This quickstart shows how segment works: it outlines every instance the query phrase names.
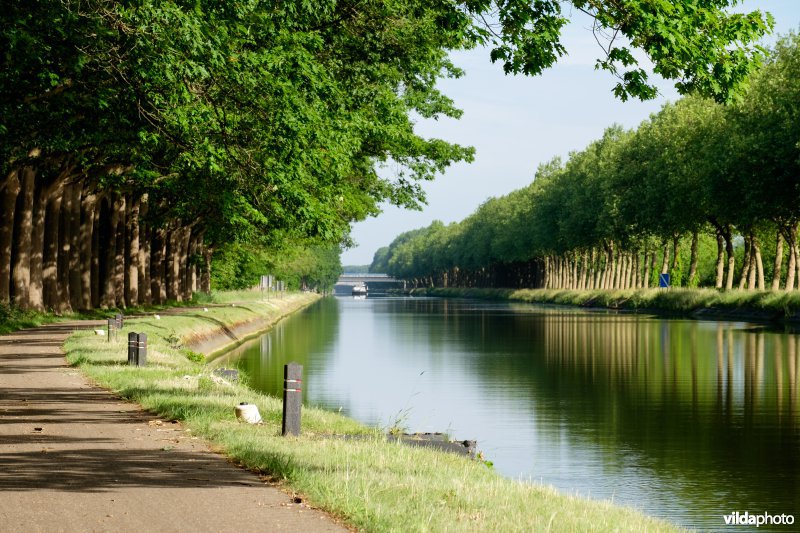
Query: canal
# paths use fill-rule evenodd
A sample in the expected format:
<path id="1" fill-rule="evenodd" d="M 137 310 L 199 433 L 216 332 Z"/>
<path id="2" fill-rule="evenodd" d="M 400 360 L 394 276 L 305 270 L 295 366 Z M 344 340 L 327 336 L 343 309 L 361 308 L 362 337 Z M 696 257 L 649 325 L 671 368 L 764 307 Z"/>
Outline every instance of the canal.
<path id="1" fill-rule="evenodd" d="M 463 300 L 392 298 L 374 299 L 328 298 L 277 325 L 271 332 L 223 356 L 215 364 L 236 365 L 248 374 L 252 387 L 280 396 L 284 363 L 294 360 L 305 366 L 304 402 L 336 410 L 368 424 L 403 428 L 411 432 L 444 431 L 457 439 L 478 439 L 478 447 L 501 474 L 515 479 L 551 485 L 566 493 L 613 501 L 684 526 L 703 529 L 724 529 L 723 514 L 739 512 L 800 515 L 800 422 L 798 394 L 800 336 L 746 323 L 664 319 L 643 315 L 519 304 Z"/>

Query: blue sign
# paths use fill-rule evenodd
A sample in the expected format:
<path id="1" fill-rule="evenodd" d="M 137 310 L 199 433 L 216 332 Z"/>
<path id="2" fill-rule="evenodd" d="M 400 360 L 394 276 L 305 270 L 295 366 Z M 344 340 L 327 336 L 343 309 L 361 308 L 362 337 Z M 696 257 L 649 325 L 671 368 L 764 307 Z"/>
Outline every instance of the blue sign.
<path id="1" fill-rule="evenodd" d="M 660 274 L 659 277 L 659 287 L 662 288 L 668 288 L 670 285 L 670 274 L 666 273 L 667 274 Z"/>

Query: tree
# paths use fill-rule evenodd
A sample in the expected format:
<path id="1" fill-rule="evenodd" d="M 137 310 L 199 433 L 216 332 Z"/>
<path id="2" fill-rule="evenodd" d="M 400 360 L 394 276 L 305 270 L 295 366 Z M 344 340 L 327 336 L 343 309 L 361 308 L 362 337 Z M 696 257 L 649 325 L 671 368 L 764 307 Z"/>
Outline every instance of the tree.
<path id="1" fill-rule="evenodd" d="M 130 305 L 189 297 L 194 289 L 209 289 L 212 252 L 232 242 L 270 247 L 310 239 L 331 245 L 347 242 L 350 222 L 375 214 L 383 201 L 414 208 L 425 200 L 420 184 L 456 161 L 471 160 L 472 149 L 416 135 L 413 117 L 459 116 L 453 102 L 436 89 L 437 79 L 461 74 L 448 60 L 448 51 L 488 43 L 506 71 L 537 75 L 564 53 L 558 37 L 565 21 L 559 0 L 527 2 L 387 0 L 363 3 L 325 1 L 312 3 L 198 1 L 114 3 L 102 1 L 11 0 L 0 13 L 0 50 L 0 198 L 3 208 L 0 237 L 0 300 L 26 307 L 65 310 L 75 307 Z M 689 5 L 639 1 L 572 0 L 573 5 L 594 17 L 596 32 L 610 31 L 630 39 L 630 47 L 608 42 L 599 65 L 621 77 L 617 96 L 651 97 L 654 91 L 630 52 L 638 47 L 654 62 L 656 72 L 678 81 L 679 91 L 694 89 L 720 100 L 730 100 L 761 53 L 753 42 L 771 26 L 768 15 L 726 15 L 727 0 Z M 389 162 L 400 170 L 388 178 L 376 169 Z"/>

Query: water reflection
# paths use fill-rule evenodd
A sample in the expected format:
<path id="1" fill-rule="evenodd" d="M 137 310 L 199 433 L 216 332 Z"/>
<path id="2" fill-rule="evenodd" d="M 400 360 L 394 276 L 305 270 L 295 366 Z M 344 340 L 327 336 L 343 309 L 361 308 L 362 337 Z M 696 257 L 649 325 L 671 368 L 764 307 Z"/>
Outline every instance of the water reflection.
<path id="1" fill-rule="evenodd" d="M 464 301 L 392 299 L 355 301 L 330 299 L 285 322 L 254 345 L 240 348 L 235 355 L 258 387 L 279 395 L 284 362 L 295 359 L 306 366 L 306 401 L 343 411 L 368 423 L 392 424 L 398 421 L 420 432 L 448 430 L 460 438 L 475 438 L 502 473 L 515 478 L 540 480 L 568 492 L 619 501 L 692 527 L 722 528 L 722 515 L 734 511 L 796 513 L 800 520 L 800 432 L 798 428 L 799 337 L 743 324 L 656 319 L 646 316 Z"/>

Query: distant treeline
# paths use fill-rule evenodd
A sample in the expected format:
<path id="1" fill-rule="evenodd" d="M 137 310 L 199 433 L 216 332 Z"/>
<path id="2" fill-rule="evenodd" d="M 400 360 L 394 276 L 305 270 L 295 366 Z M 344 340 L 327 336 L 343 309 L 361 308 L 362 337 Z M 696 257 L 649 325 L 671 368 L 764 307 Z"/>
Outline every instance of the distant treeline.
<path id="1" fill-rule="evenodd" d="M 751 289 L 796 289 L 800 267 L 797 239 L 800 201 L 800 39 L 792 33 L 780 40 L 739 101 L 724 106 L 692 95 L 664 108 L 630 132 L 615 125 L 583 151 L 572 153 L 564 164 L 557 158 L 539 168 L 531 185 L 500 198 L 490 199 L 464 221 L 447 225 L 436 221 L 428 227 L 405 233 L 377 252 L 370 269 L 414 281 L 419 286 L 479 286 L 589 289 L 640 288 L 655 285 L 659 273 L 671 273 L 672 285 Z"/>

